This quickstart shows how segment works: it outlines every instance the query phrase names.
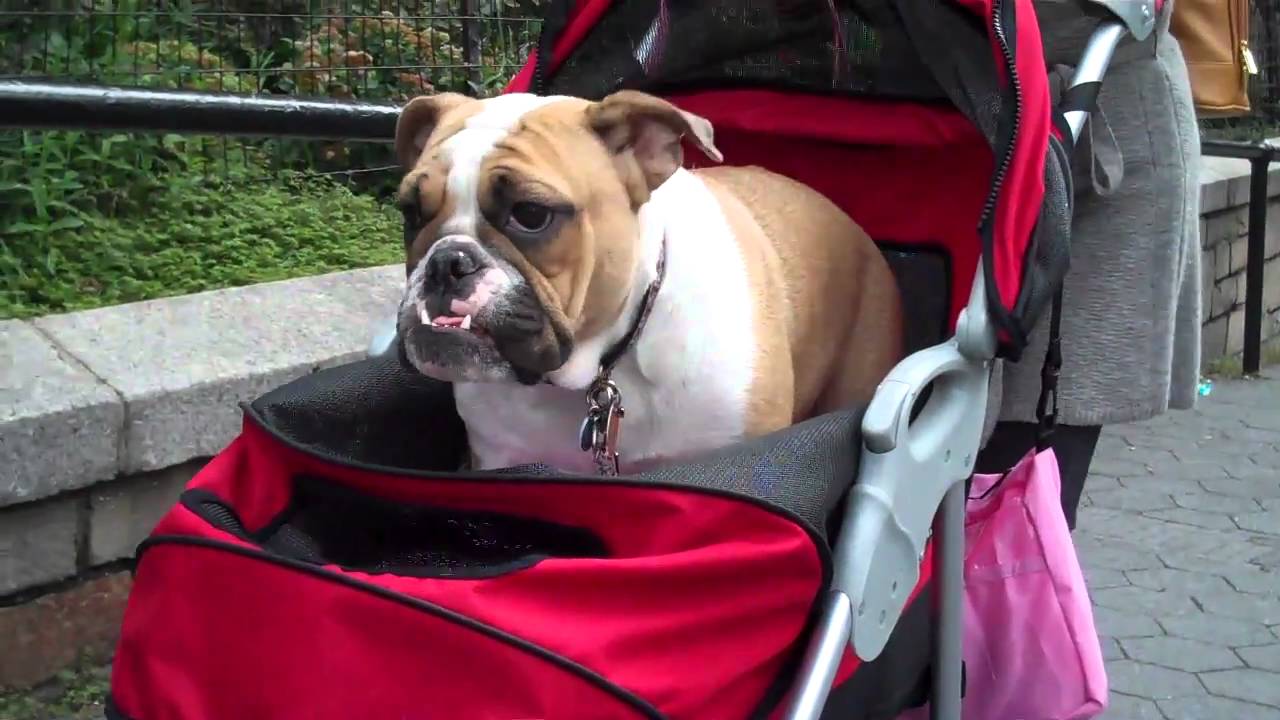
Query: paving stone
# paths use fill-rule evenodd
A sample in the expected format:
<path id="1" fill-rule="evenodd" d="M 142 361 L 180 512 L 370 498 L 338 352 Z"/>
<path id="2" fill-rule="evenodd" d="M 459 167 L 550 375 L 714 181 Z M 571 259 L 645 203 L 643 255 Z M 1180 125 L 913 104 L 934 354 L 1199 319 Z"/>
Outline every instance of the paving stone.
<path id="1" fill-rule="evenodd" d="M 1237 526 L 1241 529 L 1248 531 L 1266 534 L 1280 534 L 1280 509 L 1263 512 L 1257 512 L 1246 514 L 1236 514 L 1233 518 Z"/>
<path id="2" fill-rule="evenodd" d="M 1101 589 L 1091 593 L 1095 605 L 1123 611 L 1138 612 L 1153 616 L 1170 616 L 1198 612 L 1198 607 L 1187 592 L 1175 591 L 1158 591 L 1140 587 L 1119 587 Z"/>
<path id="3" fill-rule="evenodd" d="M 1097 540 L 1089 541 L 1082 538 L 1077 544 L 1077 552 L 1082 561 L 1089 566 L 1117 570 L 1133 570 L 1165 567 L 1154 551 L 1149 549 L 1136 549 L 1121 543 L 1113 543 L 1098 544 Z"/>
<path id="4" fill-rule="evenodd" d="M 1129 660 L 1110 662 L 1107 667 L 1110 688 L 1118 692 L 1159 701 L 1165 699 L 1200 695 L 1204 693 L 1204 689 L 1194 674 Z M 1233 678 L 1222 681 L 1228 685 L 1243 682 Z M 1221 672 L 1246 672 L 1238 669 Z"/>
<path id="5" fill-rule="evenodd" d="M 1268 629 L 1264 624 L 1203 613 L 1189 614 L 1158 618 L 1158 625 L 1169 635 L 1210 643 L 1236 647 L 1268 644 Z"/>
<path id="6" fill-rule="evenodd" d="M 1257 669 L 1280 673 L 1280 644 L 1273 644 L 1265 646 L 1239 648 L 1236 653 L 1249 666 Z M 1280 676 L 1276 680 L 1280 683 Z"/>
<path id="7" fill-rule="evenodd" d="M 1280 623 L 1280 603 L 1273 597 L 1245 594 L 1233 592 L 1229 593 L 1196 593 L 1196 601 L 1206 613 L 1255 622 L 1266 625 Z M 1110 590 L 1106 592 L 1115 592 L 1118 590 Z"/>
<path id="8" fill-rule="evenodd" d="M 1178 507 L 1193 510 L 1220 513 L 1251 513 L 1260 511 L 1260 505 L 1254 498 L 1225 495 L 1200 490 L 1198 491 L 1173 493 L 1172 498 Z"/>
<path id="9" fill-rule="evenodd" d="M 1127 510 L 1140 512 L 1166 509 L 1174 507 L 1173 499 L 1168 494 L 1154 494 L 1132 489 L 1110 490 L 1098 490 L 1090 489 L 1088 493 L 1094 504 L 1102 507 L 1120 510 Z"/>
<path id="10" fill-rule="evenodd" d="M 1175 569 L 1197 572 L 1206 572 L 1214 574 L 1233 572 L 1256 572 L 1260 568 L 1243 558 L 1225 558 L 1221 556 L 1173 553 L 1162 553 L 1160 558 L 1163 562 L 1163 566 Z"/>
<path id="11" fill-rule="evenodd" d="M 1229 515 L 1216 512 L 1207 512 L 1182 508 L 1173 508 L 1146 512 L 1142 514 L 1147 517 L 1173 523 L 1214 530 L 1230 530 L 1238 527 Z"/>
<path id="12" fill-rule="evenodd" d="M 1280 572 L 1259 569 L 1251 566 L 1239 569 L 1231 568 L 1222 570 L 1222 575 L 1233 588 L 1242 593 L 1280 595 Z M 1280 603 L 1280 596 L 1275 601 Z"/>
<path id="13" fill-rule="evenodd" d="M 1104 661 L 1112 661 L 1125 659 L 1125 655 L 1119 640 L 1115 638 L 1099 636 Z"/>
<path id="14" fill-rule="evenodd" d="M 1104 720 L 1165 720 L 1156 703 L 1152 700 L 1111 692 L 1109 697 L 1108 708 L 1101 717 Z"/>
<path id="15" fill-rule="evenodd" d="M 1250 668 L 1205 672 L 1198 677 L 1212 694 L 1280 708 L 1280 679 L 1276 674 Z"/>
<path id="16" fill-rule="evenodd" d="M 1166 720 L 1280 720 L 1280 709 L 1273 708 L 1226 698 L 1205 695 L 1197 697 L 1176 698 L 1171 700 L 1164 700 L 1157 703 Z"/>
<path id="17" fill-rule="evenodd" d="M 1090 470 L 1098 474 L 1117 478 L 1150 476 L 1152 473 L 1145 459 L 1151 458 L 1150 452 L 1135 451 L 1126 457 L 1097 457 L 1091 465 Z"/>
<path id="18" fill-rule="evenodd" d="M 1123 571 L 1101 568 L 1084 568 L 1087 586 L 1092 590 L 1114 587 L 1123 587 L 1131 584 Z"/>
<path id="19" fill-rule="evenodd" d="M 1155 474 L 1159 476 L 1198 479 L 1223 476 L 1236 477 L 1250 477 L 1258 471 L 1258 466 L 1249 456 L 1248 452 L 1241 452 L 1238 447 L 1233 447 L 1231 453 L 1223 454 L 1201 448 L 1177 450 L 1171 451 L 1175 458 L 1174 463 L 1158 462 L 1152 465 Z"/>
<path id="20" fill-rule="evenodd" d="M 1280 498 L 1280 481 L 1273 477 L 1226 478 L 1203 479 L 1199 483 L 1206 491 L 1243 498 Z"/>
<path id="21" fill-rule="evenodd" d="M 1086 490 L 1090 492 L 1101 491 L 1120 490 L 1125 488 L 1118 479 L 1110 476 L 1091 474 L 1087 476 L 1085 486 Z"/>
<path id="22" fill-rule="evenodd" d="M 1176 637 L 1125 638 L 1118 642 L 1129 659 L 1172 669 L 1194 673 L 1240 667 L 1245 664 L 1229 649 L 1220 645 Z"/>
<path id="23" fill-rule="evenodd" d="M 1243 421 L 1238 426 L 1224 428 L 1223 432 L 1225 436 L 1232 440 L 1273 446 L 1280 443 L 1280 431 L 1247 426 Z"/>
<path id="24" fill-rule="evenodd" d="M 1157 550 L 1161 558 L 1168 554 L 1223 558 L 1237 558 L 1245 562 L 1260 553 L 1257 546 L 1245 535 L 1237 531 L 1212 530 L 1171 523 L 1132 513 L 1120 513 L 1109 518 L 1104 523 L 1091 523 L 1087 526 L 1090 533 L 1101 537 L 1122 541 L 1130 547 Z"/>
<path id="25" fill-rule="evenodd" d="M 1112 609 L 1102 606 L 1096 606 L 1093 611 L 1096 630 L 1102 636 L 1117 638 L 1130 638 L 1160 636 L 1165 634 L 1164 629 L 1150 616 L 1143 614 Z"/>
<path id="26" fill-rule="evenodd" d="M 1234 588 L 1221 576 L 1202 572 L 1192 572 L 1168 568 L 1149 570 L 1137 570 L 1125 572 L 1125 576 L 1133 585 L 1151 590 L 1160 591 L 1170 590 L 1188 594 L 1194 594 L 1199 592 L 1218 593 L 1227 593 L 1234 592 Z"/>

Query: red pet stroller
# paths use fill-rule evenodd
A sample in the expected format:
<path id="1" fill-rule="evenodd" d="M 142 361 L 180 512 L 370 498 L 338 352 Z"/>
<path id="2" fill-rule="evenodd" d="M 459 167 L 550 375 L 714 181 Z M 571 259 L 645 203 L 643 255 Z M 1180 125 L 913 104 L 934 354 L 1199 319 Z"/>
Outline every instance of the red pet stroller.
<path id="1" fill-rule="evenodd" d="M 902 286 L 912 353 L 891 372 L 868 408 L 848 408 L 689 462 L 622 477 L 567 476 L 541 466 L 458 474 L 466 439 L 448 387 L 404 369 L 393 351 L 305 377 L 246 404 L 243 433 L 205 468 L 138 551 L 136 578 L 115 660 L 108 717 L 119 720 L 344 719 L 888 718 L 931 699 L 936 717 L 957 718 L 963 680 L 960 650 L 964 492 L 979 442 L 992 358 L 1019 359 L 1032 323 L 1052 302 L 1066 268 L 1071 196 L 1067 159 L 1119 37 L 1149 34 L 1154 10 L 1140 0 L 1099 3 L 1100 26 L 1072 84 L 1054 111 L 1031 0 L 582 0 L 552 3 L 535 55 L 508 90 L 598 98 L 621 88 L 645 89 L 710 120 L 728 164 L 759 164 L 810 184 L 848 211 L 881 245 Z"/>

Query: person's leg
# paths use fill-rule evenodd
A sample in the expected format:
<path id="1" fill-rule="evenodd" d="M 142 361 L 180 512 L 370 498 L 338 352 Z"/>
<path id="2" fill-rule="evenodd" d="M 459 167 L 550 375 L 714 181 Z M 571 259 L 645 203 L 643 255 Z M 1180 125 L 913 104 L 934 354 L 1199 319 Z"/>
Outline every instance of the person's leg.
<path id="1" fill-rule="evenodd" d="M 1058 462 L 1061 481 L 1061 500 L 1068 527 L 1075 530 L 1078 506 L 1100 434 L 1101 426 L 1078 426 L 1060 425 L 1055 428 L 1051 444 Z M 1018 462 L 1035 444 L 1037 427 L 1035 423 L 1017 422 L 1001 422 L 996 425 L 987 444 L 979 453 L 975 463 L 975 473 L 990 474 L 1003 472 Z"/>

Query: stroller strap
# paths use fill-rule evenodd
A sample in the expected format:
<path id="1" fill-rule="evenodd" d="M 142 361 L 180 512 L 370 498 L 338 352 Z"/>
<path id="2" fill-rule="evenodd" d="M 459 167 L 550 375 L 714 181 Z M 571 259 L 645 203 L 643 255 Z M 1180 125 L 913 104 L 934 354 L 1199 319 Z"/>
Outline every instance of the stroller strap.
<path id="1" fill-rule="evenodd" d="M 1099 98 L 1099 85 L 1084 85 L 1070 88 L 1069 83 L 1075 69 L 1066 65 L 1055 65 L 1050 72 L 1050 84 L 1054 107 L 1054 120 L 1064 136 L 1064 143 L 1072 160 L 1073 176 L 1080 170 L 1079 164 L 1087 157 L 1089 187 L 1099 196 L 1107 196 L 1114 192 L 1123 180 L 1124 170 L 1124 158 Z M 1073 146 L 1062 119 L 1063 114 L 1072 110 L 1086 110 L 1089 114 L 1079 141 Z M 1073 184 L 1080 193 L 1086 184 L 1078 180 Z"/>

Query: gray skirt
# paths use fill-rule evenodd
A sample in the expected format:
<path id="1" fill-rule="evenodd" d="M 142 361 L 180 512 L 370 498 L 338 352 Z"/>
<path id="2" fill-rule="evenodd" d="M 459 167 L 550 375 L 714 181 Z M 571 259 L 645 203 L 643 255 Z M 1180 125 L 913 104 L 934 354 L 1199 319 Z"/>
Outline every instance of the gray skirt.
<path id="1" fill-rule="evenodd" d="M 1065 281 L 1062 326 L 1063 363 L 1059 391 L 1059 422 L 1073 425 L 1097 425 L 1144 420 L 1172 409 L 1189 409 L 1194 405 L 1199 377 L 1201 316 L 1201 264 L 1199 230 L 1199 134 L 1185 62 L 1176 40 L 1167 33 L 1167 14 L 1161 18 L 1153 41 L 1126 49 L 1105 77 L 1097 114 L 1073 156 L 1076 193 L 1069 272 Z M 1047 311 L 1033 333 L 1029 347 L 1019 363 L 998 363 L 994 369 L 987 429 L 996 421 L 1033 421 L 1047 336 Z M 1089 28 L 1056 27 L 1050 19 L 1043 22 L 1050 66 L 1074 62 Z"/>

